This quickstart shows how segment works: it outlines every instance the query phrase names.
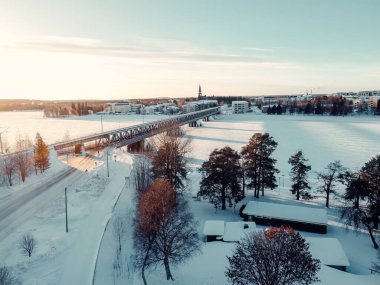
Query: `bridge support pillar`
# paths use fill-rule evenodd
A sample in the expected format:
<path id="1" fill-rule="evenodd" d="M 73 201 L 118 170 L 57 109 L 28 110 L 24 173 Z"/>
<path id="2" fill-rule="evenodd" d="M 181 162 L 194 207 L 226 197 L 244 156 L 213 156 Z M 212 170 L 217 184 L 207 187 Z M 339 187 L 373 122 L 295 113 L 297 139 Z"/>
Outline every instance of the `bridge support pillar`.
<path id="1" fill-rule="evenodd" d="M 196 127 L 201 126 L 201 123 L 196 122 L 198 121 L 194 121 L 189 123 L 189 127 Z"/>
<path id="2" fill-rule="evenodd" d="M 133 153 L 143 152 L 144 150 L 144 140 L 140 140 L 142 141 L 139 141 L 135 143 L 128 145 L 127 148 L 128 152 L 135 152 Z"/>
<path id="3" fill-rule="evenodd" d="M 76 144 L 74 147 L 74 153 L 76 154 L 80 154 L 83 150 L 84 152 L 84 145 L 79 143 L 80 144 Z"/>

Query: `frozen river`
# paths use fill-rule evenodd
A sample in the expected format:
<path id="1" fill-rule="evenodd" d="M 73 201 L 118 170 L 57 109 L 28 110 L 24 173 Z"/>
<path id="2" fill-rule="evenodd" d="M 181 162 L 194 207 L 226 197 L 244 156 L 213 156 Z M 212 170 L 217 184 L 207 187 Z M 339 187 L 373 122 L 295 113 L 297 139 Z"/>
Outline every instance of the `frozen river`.
<path id="1" fill-rule="evenodd" d="M 236 115 L 222 115 L 215 121 L 203 123 L 203 127 L 195 133 L 189 129 L 188 134 L 194 136 L 194 148 L 199 144 L 201 149 L 197 151 L 196 159 L 204 160 L 215 147 L 222 147 L 227 144 L 238 150 L 244 145 L 255 132 L 269 132 L 279 144 L 275 154 L 278 161 L 278 168 L 285 171 L 289 168 L 287 161 L 290 155 L 294 154 L 298 149 L 302 149 L 312 165 L 317 169 L 325 167 L 328 163 L 334 160 L 341 160 L 343 164 L 351 168 L 358 168 L 372 157 L 379 153 L 380 131 L 380 117 L 374 117 L 289 116 L 285 115 L 279 116 L 257 115 L 249 113 Z M 18 132 L 27 134 L 33 140 L 37 131 L 49 143 L 60 141 L 67 131 L 72 138 L 101 132 L 103 123 L 103 130 L 108 130 L 160 119 L 165 116 L 151 115 L 92 115 L 81 117 L 59 118 L 44 118 L 42 112 L 0 112 L 0 129 L 2 136 L 12 145 Z"/>
<path id="2" fill-rule="evenodd" d="M 71 139 L 82 136 L 101 132 L 103 126 L 104 131 L 122 127 L 125 127 L 159 119 L 164 116 L 151 115 L 147 116 L 139 115 L 90 115 L 83 117 L 57 118 L 44 118 L 42 110 L 38 112 L 32 111 L 27 111 L 23 112 L 0 112 L 0 131 L 3 132 L 3 137 L 12 145 L 18 133 L 27 134 L 32 141 L 38 131 L 45 141 L 50 144 L 62 140 L 66 132 L 68 132 Z"/>

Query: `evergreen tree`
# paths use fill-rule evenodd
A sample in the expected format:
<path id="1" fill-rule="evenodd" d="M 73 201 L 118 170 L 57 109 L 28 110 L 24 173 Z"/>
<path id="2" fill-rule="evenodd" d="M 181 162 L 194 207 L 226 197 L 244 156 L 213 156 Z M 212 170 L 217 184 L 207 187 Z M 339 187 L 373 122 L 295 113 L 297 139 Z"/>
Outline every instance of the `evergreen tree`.
<path id="1" fill-rule="evenodd" d="M 34 147 L 34 163 L 36 171 L 39 169 L 41 173 L 48 169 L 50 164 L 49 161 L 49 151 L 47 146 L 38 132 L 36 135 Z"/>
<path id="2" fill-rule="evenodd" d="M 359 229 L 362 225 L 367 229 L 372 241 L 374 248 L 379 248 L 373 233 L 374 223 L 374 213 L 372 212 L 373 208 L 370 201 L 370 197 L 372 193 L 371 188 L 369 185 L 369 179 L 365 172 L 355 173 L 346 172 L 344 176 L 346 184 L 346 191 L 343 197 L 344 199 L 344 205 L 342 208 L 341 218 L 342 218 L 346 225 L 354 227 L 355 229 Z"/>
<path id="3" fill-rule="evenodd" d="M 369 209 L 368 210 L 372 220 L 375 229 L 379 228 L 380 204 L 380 155 L 378 155 L 363 165 L 362 172 L 365 178 L 368 183 L 368 205 Z"/>
<path id="4" fill-rule="evenodd" d="M 232 201 L 240 201 L 243 197 L 243 192 L 239 182 L 241 174 L 241 168 L 239 160 L 240 158 L 239 154 L 228 146 L 221 149 L 215 149 L 210 155 L 208 160 L 203 163 L 200 171 L 202 174 L 202 178 L 198 195 L 208 197 L 209 201 L 214 204 L 215 208 L 221 207 L 222 211 L 226 209 L 226 200 L 228 200 L 230 208 L 232 205 Z"/>
<path id="5" fill-rule="evenodd" d="M 264 189 L 267 188 L 273 189 L 277 187 L 275 174 L 279 172 L 275 167 L 277 160 L 271 157 L 272 154 L 277 146 L 277 142 L 267 133 L 262 134 L 260 133 L 256 133 L 251 138 L 246 146 L 244 146 L 241 153 L 244 160 L 244 168 L 246 171 L 246 176 L 250 181 L 247 186 L 255 191 L 255 197 L 259 199 L 259 191 L 261 191 L 264 196 Z"/>
<path id="6" fill-rule="evenodd" d="M 311 166 L 305 164 L 309 159 L 305 159 L 301 150 L 300 150 L 289 158 L 288 162 L 292 167 L 290 175 L 293 182 L 291 190 L 292 194 L 295 194 L 298 201 L 300 198 L 300 196 L 304 199 L 309 199 L 312 197 L 307 190 L 310 189 L 307 179 L 308 173 L 311 169 Z"/>
<path id="7" fill-rule="evenodd" d="M 311 104 L 312 103 L 308 102 L 305 107 L 304 112 L 305 114 L 309 114 L 312 113 L 312 109 L 313 109 Z"/>
<path id="8" fill-rule="evenodd" d="M 276 111 L 277 114 L 280 115 L 282 114 L 282 108 L 281 104 L 278 104 Z"/>

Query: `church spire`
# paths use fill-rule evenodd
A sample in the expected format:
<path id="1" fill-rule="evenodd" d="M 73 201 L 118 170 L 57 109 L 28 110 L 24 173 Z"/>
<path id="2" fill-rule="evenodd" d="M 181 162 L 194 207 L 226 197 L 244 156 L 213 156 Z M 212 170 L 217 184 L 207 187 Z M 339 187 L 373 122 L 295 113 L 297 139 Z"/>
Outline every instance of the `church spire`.
<path id="1" fill-rule="evenodd" d="M 198 98 L 199 101 L 202 97 L 201 85 L 199 84 Z"/>

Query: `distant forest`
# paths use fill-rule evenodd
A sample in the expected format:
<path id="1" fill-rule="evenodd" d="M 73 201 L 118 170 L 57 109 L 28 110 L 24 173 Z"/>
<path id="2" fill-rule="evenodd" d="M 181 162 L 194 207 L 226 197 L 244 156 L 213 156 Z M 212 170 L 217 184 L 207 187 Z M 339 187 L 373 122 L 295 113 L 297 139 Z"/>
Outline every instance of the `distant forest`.
<path id="1" fill-rule="evenodd" d="M 0 111 L 24 111 L 39 110 L 43 110 L 45 117 L 56 117 L 75 116 L 79 116 L 86 115 L 93 112 L 95 113 L 104 110 L 106 105 L 105 101 L 44 101 L 40 100 L 8 99 L 0 99 Z"/>
<path id="2" fill-rule="evenodd" d="M 46 103 L 43 110 L 45 117 L 54 117 L 54 118 L 58 117 L 77 116 L 81 116 L 99 112 L 104 111 L 105 107 L 106 107 L 106 103 L 101 101 L 85 101 L 81 102 L 53 102 Z"/>
<path id="3" fill-rule="evenodd" d="M 23 110 L 42 110 L 44 107 L 44 102 L 42 101 L 31 100 L 17 99 L 0 99 L 0 111 L 11 111 L 18 110 L 16 111 Z"/>

